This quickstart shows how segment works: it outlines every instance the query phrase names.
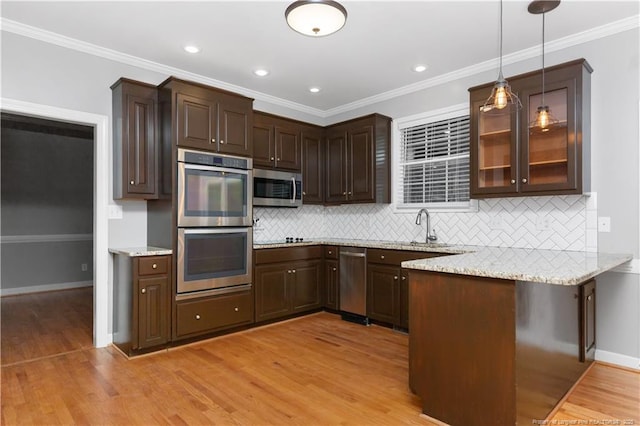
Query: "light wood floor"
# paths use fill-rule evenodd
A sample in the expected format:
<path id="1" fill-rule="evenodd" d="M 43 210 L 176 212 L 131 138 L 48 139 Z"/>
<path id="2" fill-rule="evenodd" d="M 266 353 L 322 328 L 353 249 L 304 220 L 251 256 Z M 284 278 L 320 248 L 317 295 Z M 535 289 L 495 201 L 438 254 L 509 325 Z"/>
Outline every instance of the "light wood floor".
<path id="1" fill-rule="evenodd" d="M 86 349 L 1 367 L 2 412 L 0 421 L 4 425 L 47 424 L 150 424 L 335 425 L 339 424 L 378 425 L 432 424 L 420 416 L 420 400 L 409 392 L 407 384 L 407 336 L 382 327 L 366 327 L 342 321 L 335 314 L 322 313 L 128 360 L 114 348 Z M 555 419 L 632 419 L 640 425 L 640 374 L 597 364 L 559 410 Z"/>

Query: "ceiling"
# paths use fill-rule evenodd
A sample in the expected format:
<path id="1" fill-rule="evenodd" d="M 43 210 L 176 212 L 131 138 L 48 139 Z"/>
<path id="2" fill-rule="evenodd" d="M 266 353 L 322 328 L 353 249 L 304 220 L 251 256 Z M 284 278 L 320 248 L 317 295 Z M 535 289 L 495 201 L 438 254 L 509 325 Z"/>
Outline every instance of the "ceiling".
<path id="1" fill-rule="evenodd" d="M 303 36 L 290 29 L 285 22 L 284 12 L 291 1 L 209 1 L 187 2 L 147 1 L 139 2 L 123 1 L 105 2 L 87 1 L 57 2 L 12 1 L 2 0 L 1 11 L 4 29 L 10 24 L 27 25 L 228 84 L 281 100 L 322 114 L 368 98 L 433 79 L 452 72 L 488 61 L 494 61 L 497 75 L 499 51 L 499 19 L 500 3 L 495 1 L 341 1 L 349 13 L 345 28 L 334 34 L 320 39 Z M 546 42 L 550 42 L 631 17 L 637 18 L 640 3 L 636 1 L 596 1 L 564 0 L 558 8 L 546 15 Z M 528 1 L 513 0 L 504 2 L 504 56 L 540 45 L 542 17 L 527 13 Z M 187 44 L 197 44 L 201 49 L 201 53 L 189 54 L 182 49 Z M 262 78 L 255 76 L 252 71 L 261 67 L 268 69 L 271 74 Z M 415 64 L 426 64 L 429 68 L 421 74 L 411 70 Z M 308 91 L 311 86 L 321 87 L 321 91 L 315 94 Z"/>

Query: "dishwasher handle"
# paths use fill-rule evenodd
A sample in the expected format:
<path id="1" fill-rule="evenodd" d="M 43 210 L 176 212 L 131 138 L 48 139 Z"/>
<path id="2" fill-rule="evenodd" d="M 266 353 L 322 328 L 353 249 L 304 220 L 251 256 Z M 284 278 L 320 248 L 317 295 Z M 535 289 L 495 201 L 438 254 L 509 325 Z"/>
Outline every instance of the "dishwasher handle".
<path id="1" fill-rule="evenodd" d="M 364 253 L 345 252 L 341 252 L 340 255 L 341 256 L 359 257 L 366 257 L 366 254 Z"/>

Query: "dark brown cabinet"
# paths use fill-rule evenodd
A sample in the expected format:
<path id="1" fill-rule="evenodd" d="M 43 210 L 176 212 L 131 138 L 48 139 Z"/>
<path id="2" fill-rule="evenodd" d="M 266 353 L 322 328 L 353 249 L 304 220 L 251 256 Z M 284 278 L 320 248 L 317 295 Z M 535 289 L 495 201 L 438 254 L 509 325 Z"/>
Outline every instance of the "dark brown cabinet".
<path id="1" fill-rule="evenodd" d="M 113 122 L 114 178 L 113 187 L 114 199 L 156 199 L 158 195 L 157 175 L 158 165 L 157 117 L 157 90 L 155 86 L 122 78 L 112 85 Z"/>
<path id="2" fill-rule="evenodd" d="M 170 298 L 171 256 L 151 256 L 135 257 L 119 254 L 115 258 L 114 311 L 114 326 L 113 341 L 126 355 L 133 355 L 139 352 L 150 348 L 159 347 L 168 343 L 170 334 L 169 326 L 170 322 Z"/>
<path id="3" fill-rule="evenodd" d="M 252 99 L 206 86 L 173 78 L 169 78 L 159 86 L 165 103 L 175 103 L 175 114 L 163 114 L 167 121 L 175 117 L 175 124 L 176 146 L 249 157 L 252 156 L 253 129 L 252 125 L 253 121 Z M 167 112 L 171 109 L 165 105 Z"/>
<path id="4" fill-rule="evenodd" d="M 254 255 L 255 262 L 254 273 L 255 297 L 255 318 L 256 322 L 269 320 L 318 309 L 323 306 L 323 298 L 322 294 L 324 290 L 323 281 L 322 252 L 320 246 L 306 246 L 300 247 L 267 249 L 255 250 Z"/>
<path id="5" fill-rule="evenodd" d="M 588 63 L 582 59 L 545 69 L 544 103 L 557 121 L 543 128 L 535 124 L 537 109 L 543 104 L 541 70 L 509 78 L 509 83 L 521 100 L 523 108 L 507 107 L 502 110 L 482 107 L 494 84 L 488 84 L 470 89 L 471 141 L 471 194 L 472 198 L 565 194 L 579 194 L 589 191 L 590 175 L 590 74 L 592 70 Z"/>
<path id="6" fill-rule="evenodd" d="M 326 129 L 325 164 L 325 203 L 329 204 L 348 203 L 370 203 L 375 202 L 386 203 L 390 202 L 390 118 L 377 114 L 333 125 Z"/>
<path id="7" fill-rule="evenodd" d="M 325 277 L 325 297 L 324 306 L 329 309 L 334 310 L 339 310 L 339 299 L 340 295 L 339 290 L 339 273 L 338 250 L 337 246 L 323 246 L 324 253 Z"/>
<path id="8" fill-rule="evenodd" d="M 580 352 L 579 357 L 580 361 L 593 360 L 595 355 L 596 341 L 596 284 L 595 280 L 590 280 L 580 286 L 579 296 L 580 304 Z"/>
<path id="9" fill-rule="evenodd" d="M 408 328 L 408 308 L 409 304 L 408 287 L 408 272 L 401 268 L 401 261 L 441 256 L 441 253 L 404 251 L 377 249 L 369 249 L 367 255 L 367 315 L 370 319 L 379 321 L 403 328 Z"/>
<path id="10" fill-rule="evenodd" d="M 254 146 L 253 154 L 254 166 L 262 168 L 271 168 L 296 171 L 301 171 L 302 154 L 301 133 L 301 125 L 297 122 L 280 117 L 255 111 L 253 119 L 253 148 Z"/>
<path id="11" fill-rule="evenodd" d="M 324 200 L 324 145 L 323 141 L 324 133 L 323 129 L 318 127 L 303 127 L 301 134 L 302 148 L 302 166 L 303 188 L 303 204 L 323 204 Z"/>

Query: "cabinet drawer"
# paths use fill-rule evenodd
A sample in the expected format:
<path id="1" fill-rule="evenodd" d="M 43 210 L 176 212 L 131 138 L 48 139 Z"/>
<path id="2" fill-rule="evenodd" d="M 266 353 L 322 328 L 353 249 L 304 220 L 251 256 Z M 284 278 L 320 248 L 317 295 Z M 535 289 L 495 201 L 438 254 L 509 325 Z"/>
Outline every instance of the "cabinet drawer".
<path id="1" fill-rule="evenodd" d="M 367 249 L 367 259 L 368 263 L 373 263 L 398 266 L 404 261 L 418 259 L 435 257 L 443 255 L 442 253 L 409 251 L 376 249 Z"/>
<path id="2" fill-rule="evenodd" d="M 238 294 L 219 296 L 211 298 L 180 302 L 177 305 L 177 328 L 176 333 L 178 337 L 205 332 L 232 326 L 251 323 L 253 318 L 253 310 L 252 295 L 250 291 L 238 293 Z"/>
<path id="3" fill-rule="evenodd" d="M 324 258 L 327 259 L 338 259 L 338 247 L 334 246 L 325 246 L 323 247 L 324 253 Z"/>
<path id="4" fill-rule="evenodd" d="M 169 256 L 151 256 L 147 257 L 140 257 L 138 263 L 138 275 L 147 275 L 166 274 L 169 269 Z"/>
<path id="5" fill-rule="evenodd" d="M 289 262 L 300 260 L 322 258 L 323 253 L 320 245 L 312 245 L 310 246 L 298 246 L 283 248 L 275 248 L 254 250 L 254 261 L 256 265 L 268 263 Z"/>

